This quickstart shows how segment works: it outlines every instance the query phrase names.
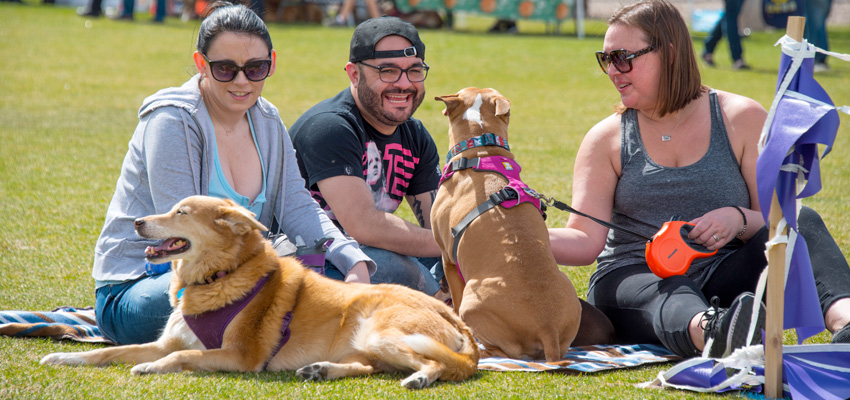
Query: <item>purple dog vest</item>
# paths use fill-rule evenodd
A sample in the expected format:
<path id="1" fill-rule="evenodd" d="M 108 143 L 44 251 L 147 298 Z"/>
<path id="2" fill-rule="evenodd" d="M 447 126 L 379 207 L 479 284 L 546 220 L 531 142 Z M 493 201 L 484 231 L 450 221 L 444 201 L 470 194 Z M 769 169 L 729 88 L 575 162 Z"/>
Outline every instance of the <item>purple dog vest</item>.
<path id="1" fill-rule="evenodd" d="M 183 315 L 185 321 L 190 328 L 202 343 L 206 349 L 218 349 L 222 347 L 224 333 L 226 328 L 235 317 L 256 295 L 262 288 L 268 280 L 268 274 L 258 281 L 254 288 L 243 298 L 235 302 L 226 305 L 222 308 L 195 315 Z M 281 330 L 281 337 L 276 348 L 270 355 L 263 368 L 265 370 L 271 360 L 287 342 L 290 336 L 289 325 L 293 314 L 289 311 L 284 318 Z M 182 296 L 183 288 L 178 293 L 178 298 Z"/>

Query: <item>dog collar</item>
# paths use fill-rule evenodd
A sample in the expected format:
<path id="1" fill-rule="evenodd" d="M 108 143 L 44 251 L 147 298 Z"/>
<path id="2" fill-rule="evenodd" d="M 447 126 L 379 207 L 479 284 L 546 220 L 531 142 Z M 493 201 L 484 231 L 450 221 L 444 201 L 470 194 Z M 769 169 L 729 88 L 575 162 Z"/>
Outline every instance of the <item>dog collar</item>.
<path id="1" fill-rule="evenodd" d="M 218 280 L 219 279 L 224 277 L 228 275 L 227 271 L 217 271 L 213 276 L 207 278 L 205 281 L 206 284 L 211 284 Z"/>
<path id="2" fill-rule="evenodd" d="M 487 133 L 468 139 L 453 146 L 447 155 L 446 160 L 447 164 L 451 158 L 466 150 L 477 147 L 488 146 L 498 146 L 510 151 L 507 139 L 492 133 Z"/>
<path id="3" fill-rule="evenodd" d="M 225 271 L 218 271 L 217 273 L 212 276 L 207 278 L 204 283 L 200 284 L 194 284 L 193 286 L 201 285 L 206 284 L 211 284 L 218 280 L 219 279 L 225 277 L 228 273 Z M 177 297 L 179 300 L 182 296 L 185 289 L 185 287 L 182 287 L 177 293 Z"/>

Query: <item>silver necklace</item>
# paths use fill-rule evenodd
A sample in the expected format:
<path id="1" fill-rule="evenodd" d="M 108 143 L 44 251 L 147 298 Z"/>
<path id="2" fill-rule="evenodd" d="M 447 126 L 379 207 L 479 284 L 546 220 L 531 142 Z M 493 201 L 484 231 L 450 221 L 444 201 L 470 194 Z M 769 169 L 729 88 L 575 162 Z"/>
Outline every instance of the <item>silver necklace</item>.
<path id="1" fill-rule="evenodd" d="M 675 131 L 676 129 L 684 119 L 686 109 L 685 111 L 684 109 L 680 111 L 680 115 L 678 119 L 676 124 L 668 131 Z M 662 142 L 667 142 L 672 140 L 671 135 L 667 134 L 661 134 L 661 137 Z M 657 134 L 661 133 L 653 125 L 653 130 L 655 130 Z M 647 117 L 647 119 L 655 123 L 658 122 L 651 119 L 651 118 Z M 688 105 L 687 107 L 691 104 Z"/>

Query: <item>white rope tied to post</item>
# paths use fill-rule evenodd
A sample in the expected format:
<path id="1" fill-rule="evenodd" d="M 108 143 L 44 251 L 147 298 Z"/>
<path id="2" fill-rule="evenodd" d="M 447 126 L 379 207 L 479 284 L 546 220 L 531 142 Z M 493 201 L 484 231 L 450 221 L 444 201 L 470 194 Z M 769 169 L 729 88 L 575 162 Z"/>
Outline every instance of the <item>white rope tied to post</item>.
<path id="1" fill-rule="evenodd" d="M 785 95 L 813 102 L 813 103 L 832 107 L 846 114 L 850 114 L 850 106 L 844 106 L 838 107 L 824 103 L 793 91 L 788 91 L 788 87 L 805 59 L 814 57 L 815 53 L 822 53 L 850 63 L 850 54 L 846 54 L 828 51 L 819 48 L 810 44 L 804 39 L 799 42 L 786 35 L 776 42 L 775 46 L 781 46 L 783 53 L 792 58 L 792 63 L 789 67 L 784 78 L 777 91 L 772 103 L 764 126 L 762 130 L 759 142 L 759 154 L 763 151 L 775 114 L 778 104 L 783 96 Z"/>
<path id="2" fill-rule="evenodd" d="M 769 239 L 765 244 L 765 252 L 766 258 L 770 251 L 774 246 L 785 245 L 785 263 L 783 285 L 783 293 L 789 277 L 791 261 L 797 238 L 797 232 L 791 228 L 786 236 L 781 234 L 787 228 L 787 221 L 784 217 L 778 222 L 776 230 L 777 235 Z M 758 281 L 755 293 L 755 300 L 764 298 L 768 276 L 768 268 L 765 267 Z M 752 312 L 747 337 L 747 343 L 750 343 L 755 334 L 756 323 L 759 311 L 759 307 L 754 306 Z M 797 208 L 796 212 L 798 217 L 802 206 L 801 200 L 797 200 Z"/>

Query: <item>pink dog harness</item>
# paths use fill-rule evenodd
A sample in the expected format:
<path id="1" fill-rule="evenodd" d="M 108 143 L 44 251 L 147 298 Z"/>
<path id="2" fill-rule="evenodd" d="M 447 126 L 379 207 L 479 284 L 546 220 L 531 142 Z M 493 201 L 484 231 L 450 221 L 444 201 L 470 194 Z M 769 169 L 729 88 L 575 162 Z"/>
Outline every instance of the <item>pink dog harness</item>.
<path id="1" fill-rule="evenodd" d="M 446 164 L 440 181 L 440 185 L 456 172 L 466 169 L 495 172 L 499 173 L 508 180 L 508 185 L 490 195 L 489 199 L 478 206 L 467 214 L 451 231 L 453 239 L 453 256 L 458 265 L 458 272 L 463 280 L 456 257 L 460 239 L 467 228 L 478 216 L 499 205 L 506 208 L 511 208 L 519 204 L 527 202 L 535 206 L 541 214 L 545 221 L 546 217 L 546 205 L 540 200 L 541 196 L 522 182 L 520 178 L 521 166 L 512 159 L 504 156 L 491 156 L 489 157 L 468 159 L 462 158 Z"/>

